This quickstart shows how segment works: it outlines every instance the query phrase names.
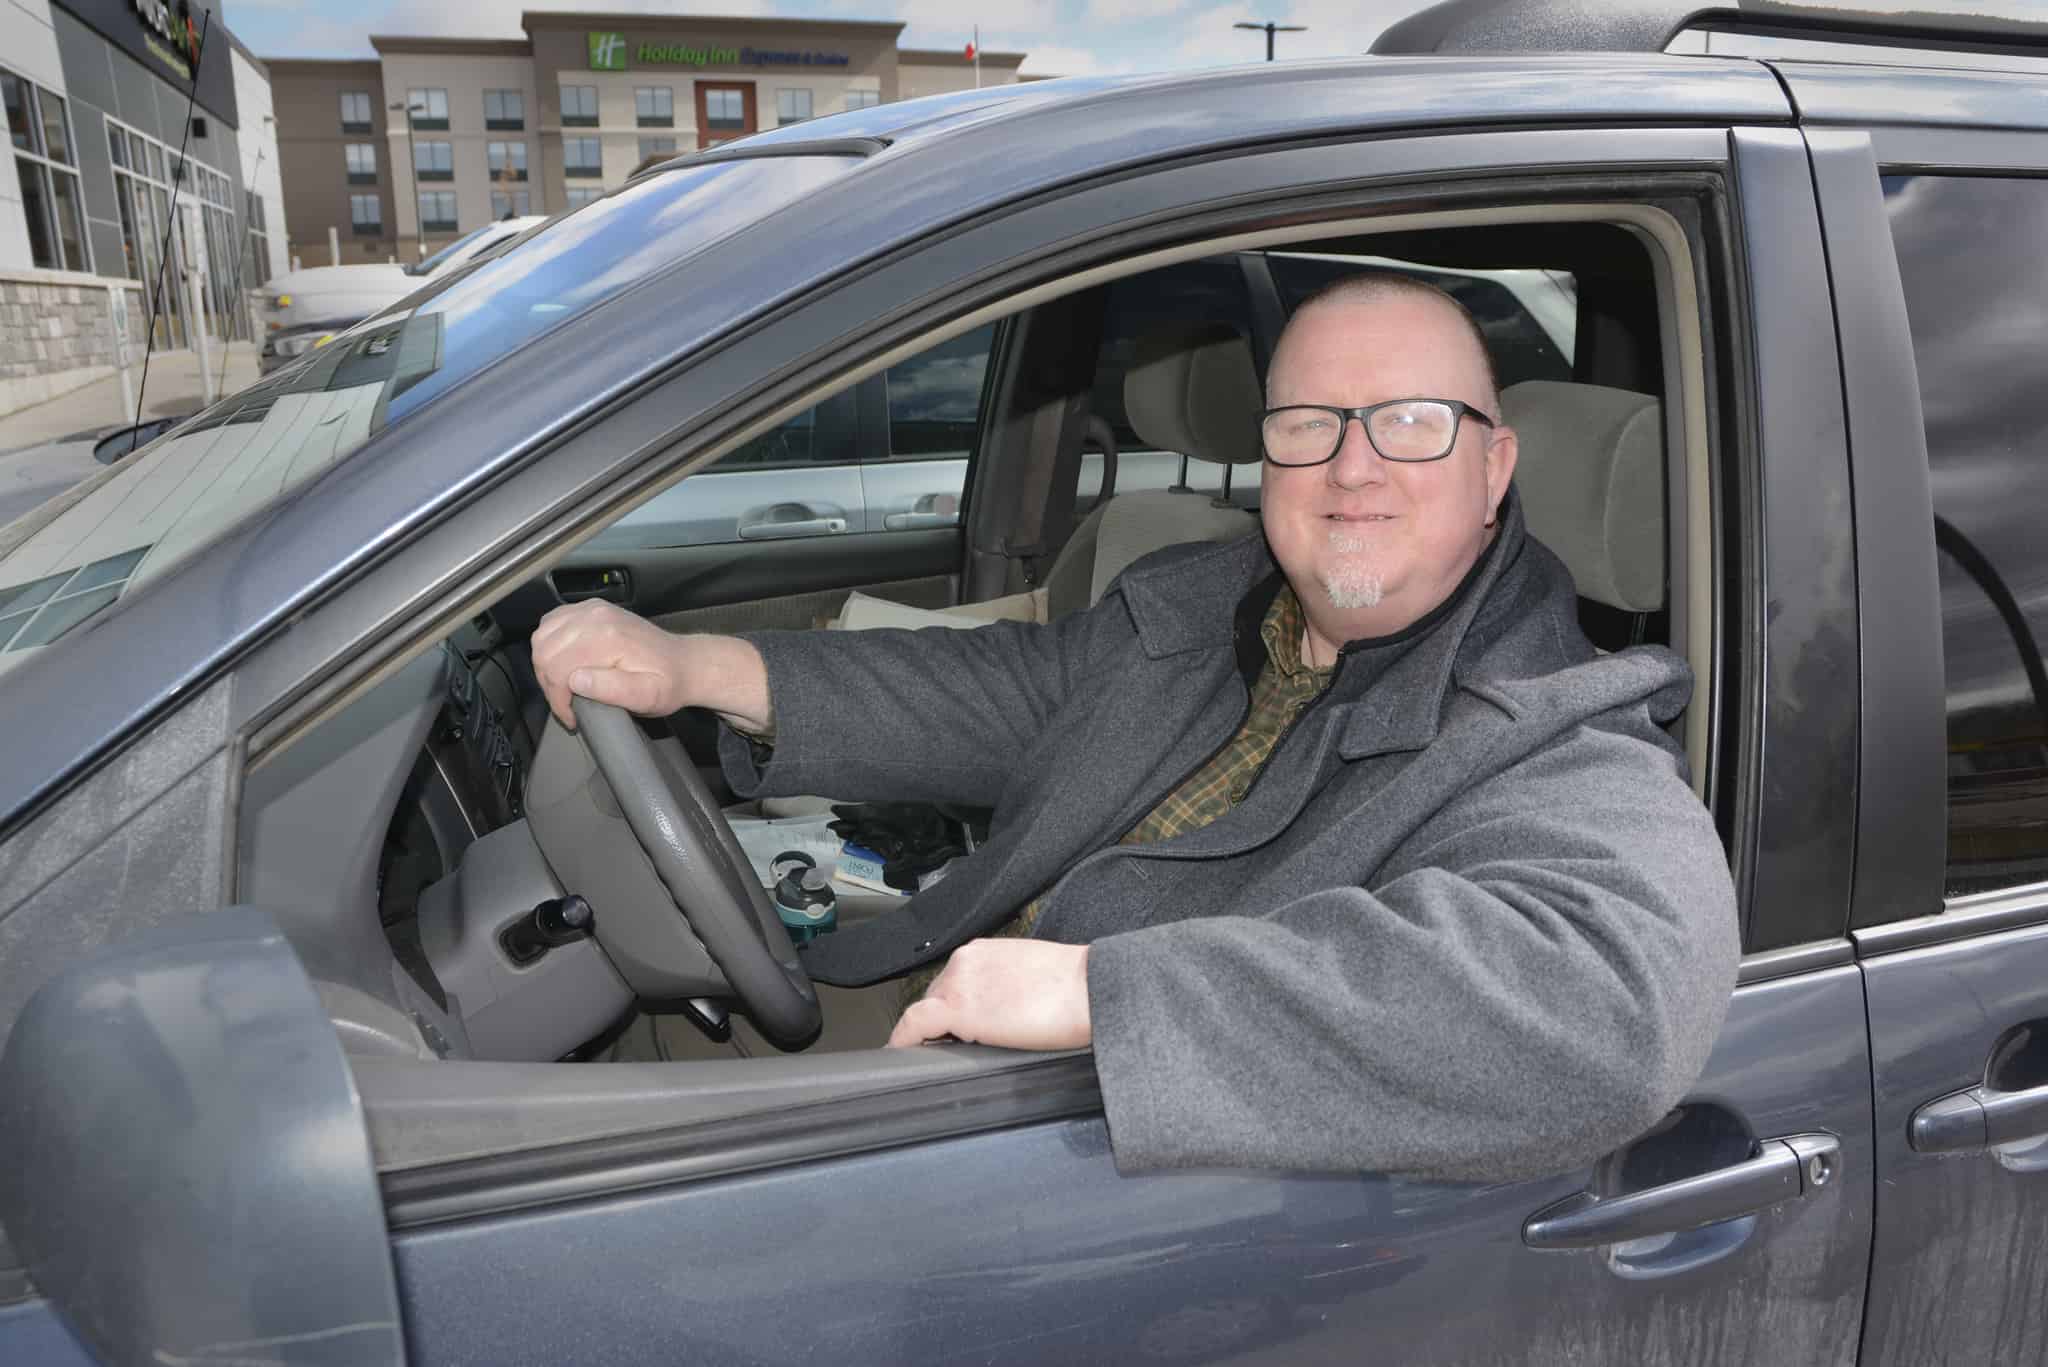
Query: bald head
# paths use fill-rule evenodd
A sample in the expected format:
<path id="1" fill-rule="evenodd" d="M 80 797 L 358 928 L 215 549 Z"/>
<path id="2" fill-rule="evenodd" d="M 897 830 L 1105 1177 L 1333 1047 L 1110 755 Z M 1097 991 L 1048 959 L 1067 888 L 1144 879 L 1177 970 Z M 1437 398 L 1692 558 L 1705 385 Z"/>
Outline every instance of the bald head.
<path id="1" fill-rule="evenodd" d="M 1310 312 L 1343 308 L 1369 308 L 1395 303 L 1411 303 L 1427 312 L 1441 314 L 1447 324 L 1445 339 L 1431 339 L 1431 344 L 1447 339 L 1463 353 L 1457 360 L 1477 366 L 1484 389 L 1466 400 L 1483 406 L 1483 411 L 1498 419 L 1500 412 L 1497 377 L 1482 330 L 1470 312 L 1446 291 L 1415 278 L 1388 271 L 1369 271 L 1341 278 L 1320 288 L 1298 305 L 1275 347 L 1272 370 L 1278 370 L 1290 335 L 1296 331 L 1297 322 Z M 1270 375 L 1268 404 L 1275 402 L 1270 396 Z"/>
<path id="2" fill-rule="evenodd" d="M 1276 347 L 1267 378 L 1269 407 L 1312 406 L 1353 414 L 1336 427 L 1334 452 L 1318 465 L 1267 465 L 1262 474 L 1262 522 L 1269 547 L 1308 618 L 1304 644 L 1312 657 L 1327 662 L 1344 641 L 1373 638 L 1402 630 L 1446 600 L 1488 544 L 1515 465 L 1517 441 L 1502 421 L 1492 368 L 1478 329 L 1468 313 L 1444 292 L 1400 275 L 1380 273 L 1346 278 L 1315 294 L 1295 311 Z M 1358 410 L 1417 399 L 1455 401 L 1475 411 L 1458 418 L 1449 448 L 1432 460 L 1393 460 L 1379 453 Z"/>

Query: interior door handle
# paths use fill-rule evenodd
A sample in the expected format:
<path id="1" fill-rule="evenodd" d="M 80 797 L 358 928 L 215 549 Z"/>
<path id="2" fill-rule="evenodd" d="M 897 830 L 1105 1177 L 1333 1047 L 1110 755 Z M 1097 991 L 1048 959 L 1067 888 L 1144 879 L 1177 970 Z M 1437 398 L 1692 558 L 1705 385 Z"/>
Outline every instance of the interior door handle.
<path id="1" fill-rule="evenodd" d="M 816 517 L 789 521 L 763 520 L 739 524 L 739 537 L 745 540 L 794 538 L 845 533 L 849 526 L 845 517 Z"/>
<path id="2" fill-rule="evenodd" d="M 1948 1153 L 1969 1152 L 2048 1136 L 2048 1086 L 2006 1092 L 1981 1086 L 1923 1104 L 1913 1113 L 1909 1125 L 1909 1144 L 1918 1153 Z"/>
<path id="3" fill-rule="evenodd" d="M 1810 1195 L 1832 1183 L 1841 1167 L 1840 1141 L 1828 1134 L 1802 1134 L 1763 1141 L 1756 1156 L 1728 1167 L 1621 1196 L 1603 1197 L 1584 1191 L 1536 1212 L 1523 1224 L 1523 1243 L 1533 1249 L 1574 1249 L 1595 1247 L 1658 1235 L 1678 1233 L 1730 1220 Z"/>
<path id="4" fill-rule="evenodd" d="M 959 516 L 956 511 L 948 513 L 928 512 L 908 512 L 887 514 L 884 518 L 884 528 L 889 531 L 958 526 Z"/>

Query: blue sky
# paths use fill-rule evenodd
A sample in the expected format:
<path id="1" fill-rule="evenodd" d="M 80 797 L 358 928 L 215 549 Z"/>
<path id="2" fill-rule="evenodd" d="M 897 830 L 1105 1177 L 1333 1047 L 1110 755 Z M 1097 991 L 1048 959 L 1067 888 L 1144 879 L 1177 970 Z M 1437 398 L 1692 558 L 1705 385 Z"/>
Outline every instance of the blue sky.
<path id="1" fill-rule="evenodd" d="M 1361 52 L 1387 23 L 1421 7 L 1427 0 L 1272 0 L 1268 3 L 1236 3 L 1231 0 L 1009 0 L 981 9 L 951 0 L 712 0 L 700 7 L 635 0 L 244 0 L 221 0 L 223 17 L 250 49 L 262 56 L 370 56 L 370 34 L 521 37 L 519 17 L 523 9 L 548 9 L 903 21 L 902 46 L 941 49 L 963 47 L 978 22 L 984 49 L 1026 52 L 1025 72 L 1066 75 L 1155 71 L 1263 60 L 1265 35 L 1232 29 L 1236 21 L 1306 24 L 1308 32 L 1278 35 L 1278 57 L 1335 57 Z"/>

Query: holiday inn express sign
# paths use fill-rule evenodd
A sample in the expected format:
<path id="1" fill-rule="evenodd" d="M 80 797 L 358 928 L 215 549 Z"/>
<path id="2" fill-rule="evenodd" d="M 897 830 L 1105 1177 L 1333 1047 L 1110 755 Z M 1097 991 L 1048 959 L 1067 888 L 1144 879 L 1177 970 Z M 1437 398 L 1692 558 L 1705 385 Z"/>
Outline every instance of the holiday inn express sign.
<path id="1" fill-rule="evenodd" d="M 702 46 L 689 43 L 633 42 L 620 32 L 591 32 L 587 34 L 590 70 L 623 71 L 632 66 L 684 66 L 697 67 L 742 66 L 849 66 L 849 54 L 809 50 L 774 50 L 745 46 Z"/>

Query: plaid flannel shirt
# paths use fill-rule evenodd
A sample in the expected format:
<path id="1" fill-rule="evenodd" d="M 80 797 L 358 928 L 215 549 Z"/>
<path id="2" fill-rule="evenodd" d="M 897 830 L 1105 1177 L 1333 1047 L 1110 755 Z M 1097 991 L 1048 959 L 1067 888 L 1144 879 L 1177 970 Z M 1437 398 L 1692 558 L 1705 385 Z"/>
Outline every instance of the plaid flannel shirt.
<path id="1" fill-rule="evenodd" d="M 1156 843 L 1200 829 L 1224 815 L 1242 801 L 1289 727 L 1328 687 L 1335 666 L 1316 668 L 1305 664 L 1299 651 L 1306 619 L 1292 587 L 1283 585 L 1264 615 L 1259 630 L 1268 658 L 1254 683 L 1247 715 L 1233 738 L 1167 796 L 1118 843 L 1132 845 Z M 943 960 L 906 976 L 902 981 L 904 1007 L 920 998 L 943 967 Z M 1001 936 L 1029 936 L 1045 903 L 1043 894 L 995 933 Z"/>

